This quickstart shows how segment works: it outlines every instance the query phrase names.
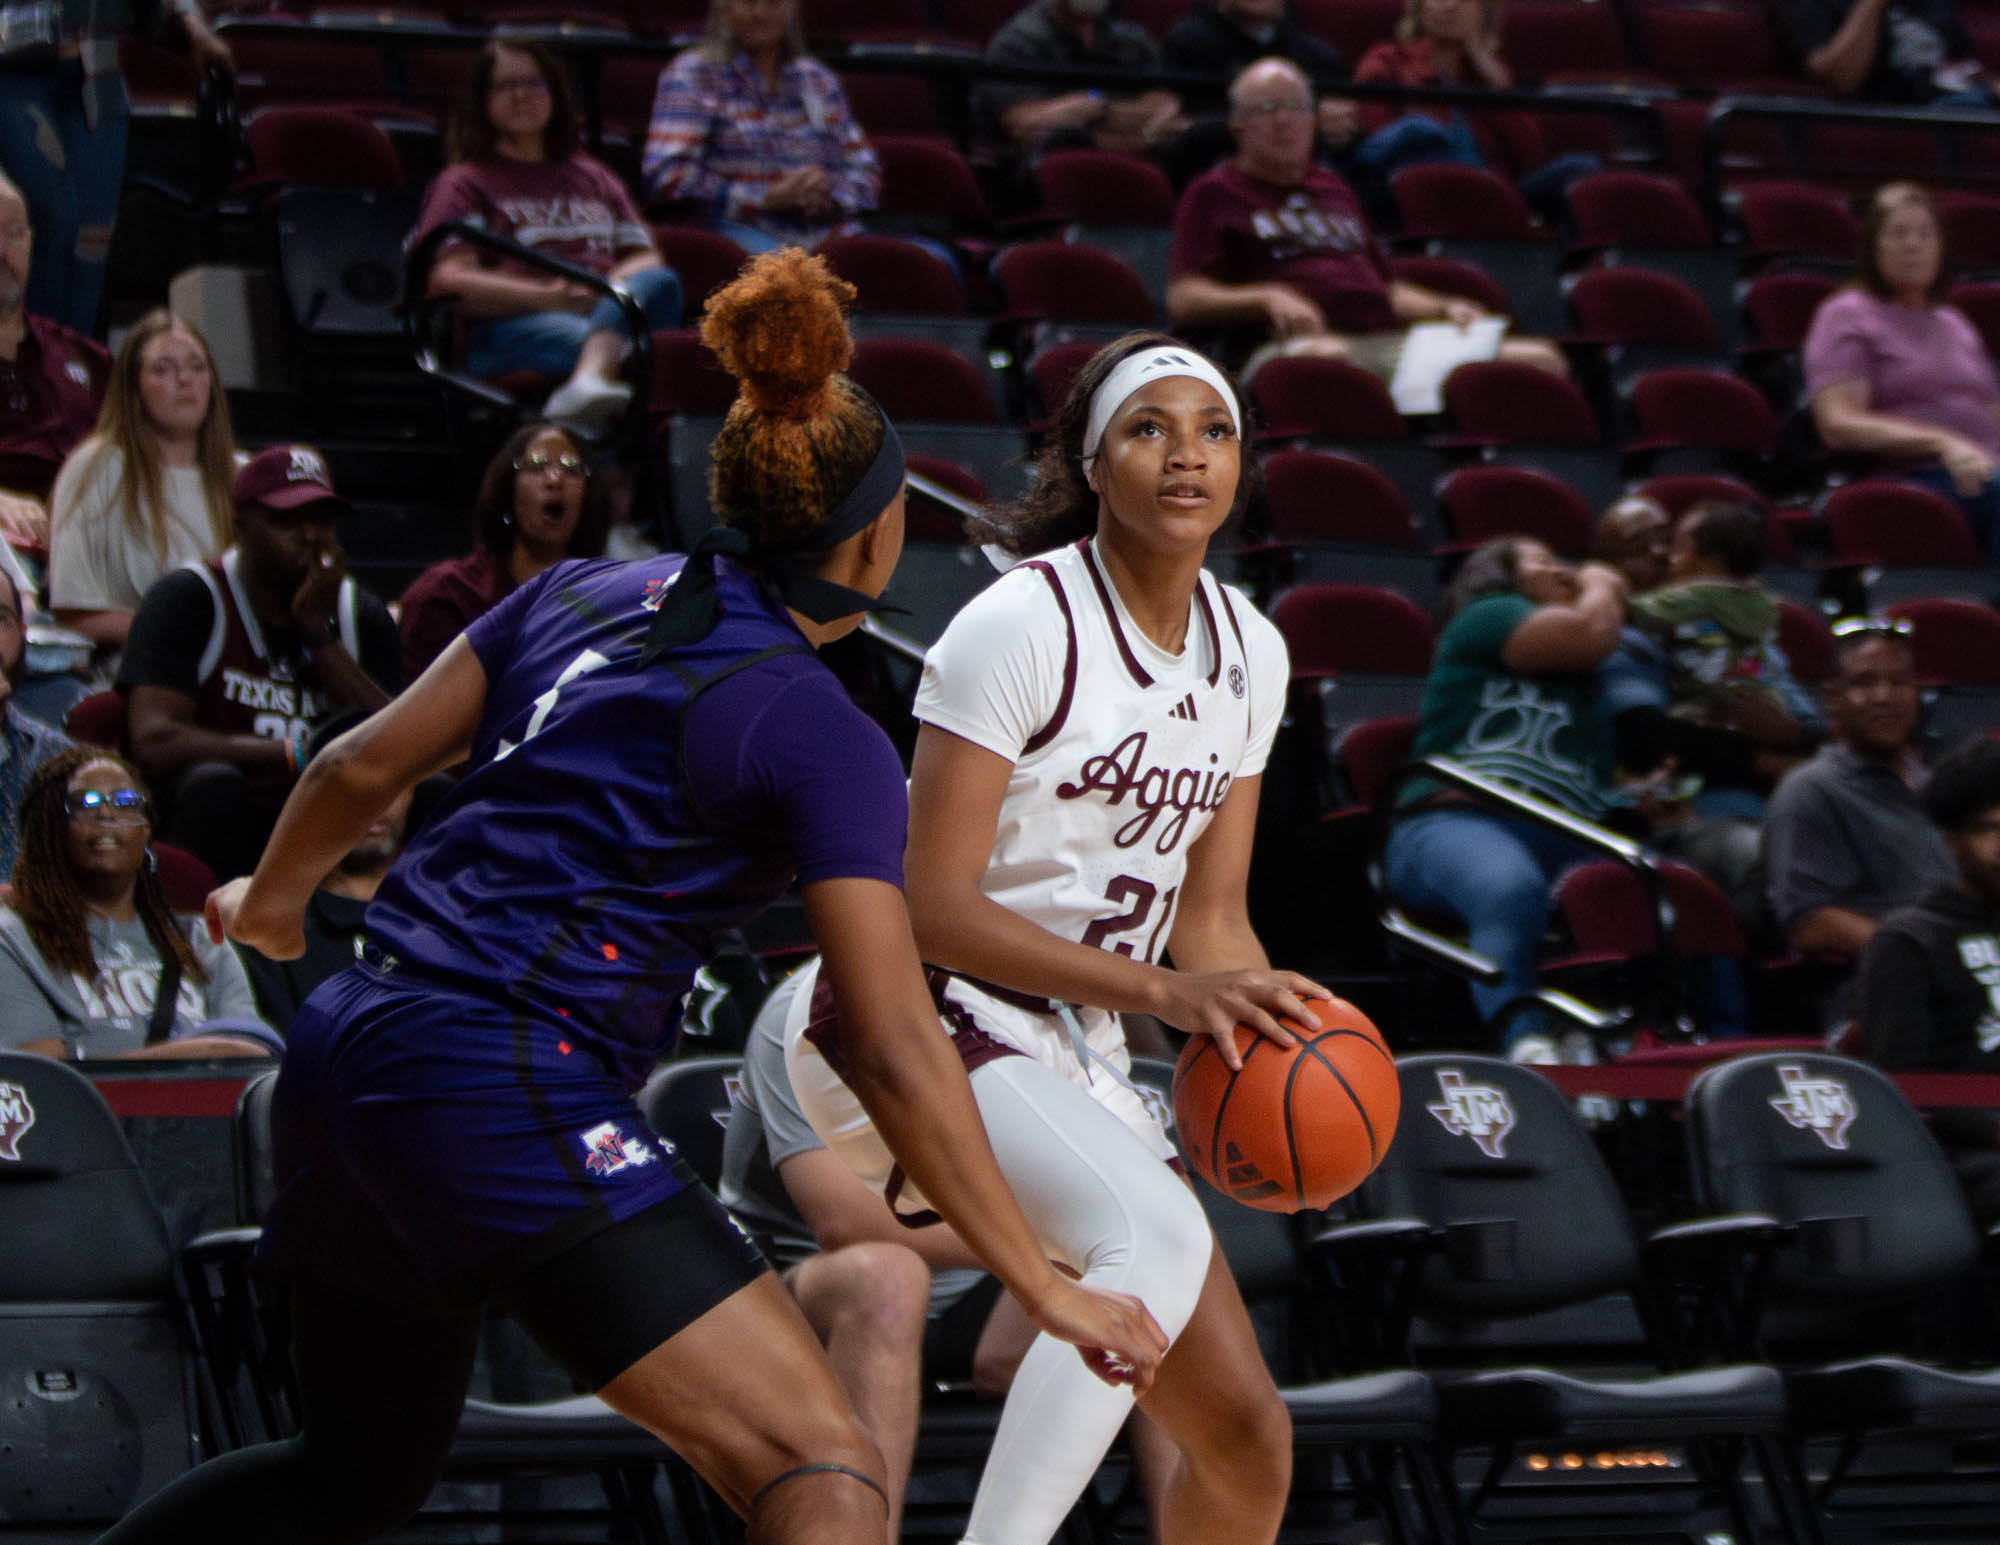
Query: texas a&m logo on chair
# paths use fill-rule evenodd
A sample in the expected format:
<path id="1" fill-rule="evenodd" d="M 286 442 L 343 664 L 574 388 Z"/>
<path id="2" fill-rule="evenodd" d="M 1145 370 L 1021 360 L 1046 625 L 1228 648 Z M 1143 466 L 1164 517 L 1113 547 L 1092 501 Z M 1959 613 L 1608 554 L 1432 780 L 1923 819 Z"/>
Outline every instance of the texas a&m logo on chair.
<path id="1" fill-rule="evenodd" d="M 1437 1076 L 1441 1100 L 1425 1107 L 1452 1135 L 1470 1137 L 1484 1155 L 1494 1160 L 1504 1158 L 1504 1142 L 1516 1123 L 1516 1115 L 1504 1089 L 1491 1085 L 1468 1083 L 1461 1069 L 1439 1069 Z"/>
<path id="2" fill-rule="evenodd" d="M 1836 1077 L 1809 1075 L 1801 1064 L 1782 1064 L 1776 1069 L 1782 1093 L 1771 1098 L 1769 1103 L 1792 1128 L 1812 1131 L 1828 1149 L 1843 1150 L 1847 1147 L 1847 1133 L 1859 1110 L 1846 1082 Z"/>

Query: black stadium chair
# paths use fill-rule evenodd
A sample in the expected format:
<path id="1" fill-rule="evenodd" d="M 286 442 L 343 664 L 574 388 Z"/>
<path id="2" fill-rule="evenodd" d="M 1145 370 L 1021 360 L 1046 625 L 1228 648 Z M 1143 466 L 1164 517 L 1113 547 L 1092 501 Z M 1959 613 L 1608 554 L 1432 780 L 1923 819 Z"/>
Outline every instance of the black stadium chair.
<path id="1" fill-rule="evenodd" d="M 1349 1317 L 1361 1355 L 1406 1359 L 1431 1370 L 1437 1387 L 1442 1443 L 1453 1452 L 1483 1451 L 1487 1465 L 1467 1504 L 1479 1538 L 1625 1537 L 1624 1529 L 1667 1532 L 1673 1500 L 1694 1519 L 1727 1517 L 1729 1535 L 1739 1541 L 1812 1538 L 1785 1443 L 1787 1412 L 1779 1371 L 1755 1363 L 1671 1373 L 1677 1348 L 1621 1193 L 1593 1140 L 1553 1085 L 1534 1071 L 1486 1056 L 1435 1054 L 1399 1058 L 1403 1111 L 1383 1165 L 1356 1192 L 1353 1220 L 1332 1225 L 1319 1241 L 1336 1274 L 1358 1294 Z M 1533 1452 L 1612 1453 L 1631 1445 L 1684 1447 L 1687 1464 L 1661 1471 L 1657 1490 L 1636 1473 L 1614 1489 L 1590 1466 L 1520 1464 Z M 1777 1531 L 1767 1530 L 1744 1479 L 1745 1455 L 1756 1456 Z"/>
<path id="2" fill-rule="evenodd" d="M 1724 1355 L 1770 1355 L 1785 1367 L 1794 1421 L 1802 1433 L 1836 1448 L 1818 1491 L 1832 1524 L 1863 1517 L 1921 1531 L 1957 1520 L 1960 1538 L 1990 1538 L 1997 1493 L 1990 1465 L 1976 1456 L 2000 1429 L 2000 1382 L 1990 1292 L 1981 1270 L 1982 1240 L 1945 1153 L 1889 1077 L 1871 1065 L 1808 1048 L 1733 1058 L 1699 1074 L 1683 1104 L 1695 1202 L 1730 1228 L 1705 1300 Z M 1953 1446 L 1972 1445 L 1963 1467 L 1952 1464 Z"/>
<path id="3" fill-rule="evenodd" d="M 216 1429 L 167 1229 L 117 1120 L 88 1080 L 71 1067 L 42 1056 L 0 1051 L 0 1266 L 0 1533 L 34 1535 L 38 1529 L 109 1524 L 199 1460 Z"/>

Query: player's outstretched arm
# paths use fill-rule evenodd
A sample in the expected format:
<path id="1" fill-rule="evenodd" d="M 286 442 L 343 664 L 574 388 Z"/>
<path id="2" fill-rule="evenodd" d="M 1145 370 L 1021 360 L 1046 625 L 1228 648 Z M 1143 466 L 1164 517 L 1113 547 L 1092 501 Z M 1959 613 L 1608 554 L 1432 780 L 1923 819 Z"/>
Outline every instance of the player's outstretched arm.
<path id="1" fill-rule="evenodd" d="M 941 1025 L 924 982 L 902 894 L 880 880 L 853 878 L 815 882 L 803 888 L 807 912 L 840 1015 L 845 1077 L 911 1181 L 1021 1304 L 1037 1327 L 1076 1346 L 1087 1363 L 1108 1382 L 1130 1383 L 1141 1395 L 1149 1386 L 1168 1342 L 1139 1299 L 1073 1282 L 1056 1271 L 1021 1213 L 993 1155 L 963 1067 Z"/>
<path id="2" fill-rule="evenodd" d="M 432 774 L 463 761 L 470 750 L 485 702 L 487 681 L 478 657 L 461 635 L 402 695 L 336 740 L 307 766 L 283 809 L 253 877 L 223 887 L 211 896 L 206 911 L 211 934 L 218 942 L 225 935 L 276 959 L 297 958 L 304 950 L 302 919 L 312 892 L 396 795 Z"/>
<path id="3" fill-rule="evenodd" d="M 1278 1032 L 1277 1016 L 1300 1017 L 1307 997 L 1327 998 L 1326 990 L 1295 973 L 1271 970 L 1243 917 L 1244 954 L 1201 987 L 1186 973 L 1059 936 L 986 896 L 980 886 L 991 857 L 1012 763 L 959 736 L 927 724 L 919 732 L 910 785 L 910 830 L 904 872 L 923 959 L 992 982 L 1064 1002 L 1088 1004 L 1117 1012 L 1147 1012 L 1188 1033 L 1216 1033 L 1239 1021 Z M 1247 877 L 1247 849 L 1239 861 L 1227 844 L 1217 872 L 1226 874 L 1235 863 Z M 1106 898 L 1106 918 L 1127 910 L 1130 904 Z M 1254 826 L 1254 792 L 1238 808 Z M 1215 818 L 1221 821 L 1235 799 L 1234 789 Z M 1225 882 L 1217 879 L 1207 889 L 1217 893 Z"/>

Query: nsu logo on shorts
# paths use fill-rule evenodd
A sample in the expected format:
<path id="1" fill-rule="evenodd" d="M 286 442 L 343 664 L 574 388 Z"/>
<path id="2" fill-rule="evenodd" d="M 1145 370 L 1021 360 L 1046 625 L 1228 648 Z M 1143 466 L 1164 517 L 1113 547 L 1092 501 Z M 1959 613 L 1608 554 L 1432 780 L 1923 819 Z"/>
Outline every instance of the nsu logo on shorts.
<path id="1" fill-rule="evenodd" d="M 1769 1104 L 1792 1128 L 1812 1131 L 1827 1148 L 1839 1151 L 1847 1148 L 1847 1131 L 1859 1112 L 1849 1086 L 1841 1078 L 1809 1076 L 1800 1064 L 1782 1064 L 1776 1069 L 1783 1093 L 1770 1098 Z"/>
<path id="2" fill-rule="evenodd" d="M 1461 1069 L 1440 1069 L 1437 1076 L 1441 1101 L 1425 1106 L 1431 1115 L 1454 1136 L 1469 1137 L 1488 1158 L 1503 1159 L 1505 1140 L 1516 1124 L 1516 1116 L 1505 1090 L 1491 1085 L 1468 1083 Z"/>

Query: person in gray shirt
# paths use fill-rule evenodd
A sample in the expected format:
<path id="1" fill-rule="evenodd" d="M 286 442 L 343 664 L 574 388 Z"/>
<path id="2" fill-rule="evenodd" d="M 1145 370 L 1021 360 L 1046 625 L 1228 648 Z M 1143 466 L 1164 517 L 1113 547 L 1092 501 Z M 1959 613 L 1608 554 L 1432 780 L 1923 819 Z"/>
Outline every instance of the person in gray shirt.
<path id="1" fill-rule="evenodd" d="M 31 776 L 21 799 L 21 842 L 10 908 L 0 912 L 0 1046 L 66 1059 L 269 1057 L 281 1048 L 277 1036 L 260 1020 L 246 971 L 230 945 L 211 941 L 203 925 L 171 914 L 149 853 L 153 809 L 138 774 L 120 758 L 95 747 L 73 747 L 45 761 Z"/>
<path id="2" fill-rule="evenodd" d="M 1914 744 L 1921 708 L 1911 645 L 1906 636 L 1885 625 L 1847 629 L 1839 638 L 1825 696 L 1832 739 L 1815 757 L 1787 774 L 1772 795 L 1766 816 L 1763 850 L 1771 910 L 1792 950 L 1829 966 L 1836 975 L 1824 1017 L 1829 1029 L 1852 1018 L 1850 969 L 1886 914 L 1957 877 L 1951 856 L 1919 798 L 1926 770 Z"/>

